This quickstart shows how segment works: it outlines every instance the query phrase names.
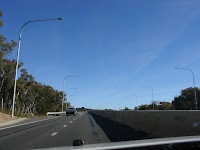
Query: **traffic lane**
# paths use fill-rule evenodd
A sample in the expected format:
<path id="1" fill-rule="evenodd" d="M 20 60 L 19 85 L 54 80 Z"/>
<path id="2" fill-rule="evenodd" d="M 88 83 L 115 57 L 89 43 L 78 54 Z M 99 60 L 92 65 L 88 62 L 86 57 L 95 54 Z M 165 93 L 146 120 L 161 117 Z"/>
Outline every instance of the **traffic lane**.
<path id="1" fill-rule="evenodd" d="M 65 116 L 67 114 L 62 114 L 58 116 L 52 116 L 52 115 L 41 117 L 30 117 L 24 118 L 26 119 L 19 122 L 14 123 L 9 125 L 1 126 L 0 128 L 7 127 L 20 124 L 31 122 L 36 121 L 42 120 L 46 120 L 48 118 L 54 118 L 62 116 Z"/>
<path id="2" fill-rule="evenodd" d="M 28 130 L 32 128 L 38 127 L 44 125 L 48 124 L 52 122 L 55 122 L 61 119 L 63 119 L 63 117 L 59 117 L 55 118 L 49 118 L 46 120 L 35 121 L 31 122 L 32 121 L 21 124 L 14 125 L 6 127 L 4 127 L 0 128 L 0 137 L 4 137 L 9 135 L 13 135 L 11 134 L 16 133 Z"/>
<path id="3" fill-rule="evenodd" d="M 44 121 L 39 122 L 26 125 L 24 125 L 3 130 L 0 131 L 0 149 L 4 150 L 15 149 L 15 150 L 20 149 L 30 149 L 30 147 L 35 145 L 37 140 L 40 139 L 42 139 L 44 134 L 47 133 L 49 133 L 50 130 L 56 130 L 64 124 L 62 123 L 70 122 L 74 117 L 75 116 L 64 117 L 66 116 L 62 117 L 59 117 L 55 119 Z M 80 115 L 79 113 L 77 116 Z"/>
<path id="4" fill-rule="evenodd" d="M 44 148 L 53 147 L 68 146 L 72 146 L 73 141 L 77 139 L 81 139 L 85 141 L 85 144 L 91 144 L 100 143 L 111 142 L 99 126 L 97 125 L 92 117 L 86 113 L 83 116 L 79 113 L 75 116 L 64 117 L 57 121 L 31 128 L 28 130 L 12 133 L 11 135 L 5 136 L 0 139 L 0 149 L 4 150 L 5 148 L 6 150 L 13 149 L 17 150 L 20 149 L 27 149 Z"/>
<path id="5" fill-rule="evenodd" d="M 105 134 L 101 129 L 95 122 L 93 119 L 92 119 L 94 126 L 92 125 L 88 115 L 88 113 L 86 113 L 76 119 L 76 117 L 71 121 L 64 125 L 66 125 L 67 125 L 65 128 L 63 123 L 63 126 L 59 128 L 55 131 L 54 129 L 50 130 L 50 132 L 43 135 L 42 140 L 38 140 L 34 142 L 36 143 L 31 147 L 32 149 L 41 148 L 59 147 L 64 146 L 71 146 L 73 145 L 73 141 L 79 139 L 83 140 L 85 144 L 90 144 L 103 143 L 110 142 L 110 141 Z M 51 133 L 51 137 L 50 135 Z"/>
<path id="6" fill-rule="evenodd" d="M 62 116 L 58 116 L 56 117 L 48 117 L 36 118 L 32 118 L 21 121 L 17 123 L 9 124 L 11 125 L 1 126 L 0 129 L 0 133 L 1 135 L 1 131 L 6 129 L 10 129 L 13 128 L 14 130 L 15 127 L 22 126 L 35 123 L 43 122 L 43 121 L 47 122 L 47 120 L 50 121 L 51 120 L 55 120 L 60 118 Z"/>
<path id="7" fill-rule="evenodd" d="M 46 116 L 45 117 L 31 117 L 19 122 L 16 123 L 8 126 L 12 126 L 12 125 L 18 125 L 18 124 L 28 123 L 28 122 L 39 121 L 39 120 L 44 120 L 48 118 L 55 118 L 59 116 L 48 116 L 48 117 Z M 59 117 L 60 117 L 60 116 Z"/>
<path id="8" fill-rule="evenodd" d="M 0 138 L 0 149 L 4 150 L 21 149 L 26 149 L 29 147 L 25 146 L 30 142 L 33 141 L 33 143 L 35 138 L 40 138 L 41 136 L 44 132 L 48 132 L 49 129 L 54 128 L 59 124 L 60 120 L 57 119 L 52 122 L 43 122 L 42 124 L 40 123 L 34 123 L 30 125 L 26 126 L 17 127 L 17 130 L 16 128 L 12 128 L 10 132 L 10 130 L 2 130 L 5 132 Z M 8 134 L 6 134 L 5 135 L 6 131 L 8 131 Z M 61 119 L 62 121 L 62 118 Z"/>
<path id="9" fill-rule="evenodd" d="M 90 114 L 105 133 L 110 140 L 110 141 L 115 142 L 125 141 L 136 140 L 148 139 L 149 138 L 148 135 L 143 132 L 136 130 L 125 125 L 120 124 L 111 120 L 105 118 L 101 116 L 91 113 Z"/>

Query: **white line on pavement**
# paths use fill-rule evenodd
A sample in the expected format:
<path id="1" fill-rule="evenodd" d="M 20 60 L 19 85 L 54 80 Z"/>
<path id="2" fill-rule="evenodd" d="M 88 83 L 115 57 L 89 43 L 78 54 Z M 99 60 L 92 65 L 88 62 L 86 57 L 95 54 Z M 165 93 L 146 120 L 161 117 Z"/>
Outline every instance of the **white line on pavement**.
<path id="1" fill-rule="evenodd" d="M 74 122 L 72 121 L 68 122 L 70 123 Z"/>
<path id="2" fill-rule="evenodd" d="M 58 132 L 55 132 L 51 134 L 51 136 L 55 136 Z"/>
<path id="3" fill-rule="evenodd" d="M 62 126 L 65 127 L 67 127 L 67 125 Z"/>
<path id="4" fill-rule="evenodd" d="M 0 129 L 1 130 L 8 129 L 9 128 L 21 126 L 34 123 L 47 120 L 58 118 L 59 117 L 54 117 L 52 118 L 51 118 L 40 120 L 35 121 L 22 124 L 15 125 L 7 127 L 1 128 Z M 61 116 L 60 115 L 60 117 L 61 117 Z"/>

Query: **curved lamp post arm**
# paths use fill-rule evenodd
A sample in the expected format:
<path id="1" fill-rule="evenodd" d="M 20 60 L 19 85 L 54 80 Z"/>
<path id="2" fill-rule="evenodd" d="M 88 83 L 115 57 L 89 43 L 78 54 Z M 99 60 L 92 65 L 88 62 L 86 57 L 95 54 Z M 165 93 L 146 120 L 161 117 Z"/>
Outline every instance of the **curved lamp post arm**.
<path id="1" fill-rule="evenodd" d="M 175 67 L 175 69 L 180 69 L 187 70 L 191 72 L 193 77 L 193 81 L 194 89 L 195 99 L 196 111 L 198 109 L 197 105 L 198 105 L 196 93 L 196 88 L 195 83 L 194 74 L 192 70 L 191 69 L 183 68 Z"/>
<path id="2" fill-rule="evenodd" d="M 67 90 L 67 94 L 69 90 L 76 89 L 77 91 L 77 88 L 70 88 Z"/>
<path id="3" fill-rule="evenodd" d="M 51 19 L 37 20 L 29 21 L 24 24 L 23 25 L 20 30 L 19 38 L 18 47 L 17 57 L 16 68 L 15 77 L 14 86 L 13 101 L 12 108 L 12 112 L 11 117 L 14 117 L 15 100 L 16 90 L 17 74 L 18 66 L 19 57 L 20 47 L 21 39 L 22 31 L 25 25 L 26 25 L 32 22 L 46 21 L 55 20 L 63 20 L 63 18 L 58 18 L 56 19 Z"/>
<path id="4" fill-rule="evenodd" d="M 187 70 L 191 72 L 193 76 L 193 81 L 194 89 L 195 87 L 194 74 L 192 70 L 190 69 L 183 68 L 175 67 L 175 69 L 180 69 Z"/>

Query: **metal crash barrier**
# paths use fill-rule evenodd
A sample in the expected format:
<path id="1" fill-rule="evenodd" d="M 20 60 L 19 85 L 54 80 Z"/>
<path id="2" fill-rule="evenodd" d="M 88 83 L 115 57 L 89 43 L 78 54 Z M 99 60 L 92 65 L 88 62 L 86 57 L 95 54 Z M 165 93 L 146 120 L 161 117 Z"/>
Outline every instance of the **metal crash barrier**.
<path id="1" fill-rule="evenodd" d="M 66 114 L 66 111 L 62 111 L 64 112 L 47 112 L 46 114 L 47 116 L 52 115 L 57 116 L 61 114 Z"/>

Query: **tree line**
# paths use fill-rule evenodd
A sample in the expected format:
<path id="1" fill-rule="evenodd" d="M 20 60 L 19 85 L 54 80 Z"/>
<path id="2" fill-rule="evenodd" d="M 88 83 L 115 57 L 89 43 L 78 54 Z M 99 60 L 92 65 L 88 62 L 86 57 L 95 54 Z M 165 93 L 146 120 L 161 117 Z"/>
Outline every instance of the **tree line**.
<path id="1" fill-rule="evenodd" d="M 15 115 L 33 115 L 35 114 L 40 115 L 44 115 L 49 111 L 61 111 L 62 104 L 62 100 L 63 92 L 53 89 L 51 86 L 42 84 L 36 81 L 33 76 L 29 74 L 27 70 L 23 68 L 23 64 L 21 61 L 19 64 L 19 69 L 21 73 L 20 77 L 17 80 L 16 98 L 15 105 Z M 14 59 L 8 59 L 8 56 L 11 55 L 14 49 L 17 45 L 18 44 L 14 41 L 12 39 L 9 43 L 6 38 L 6 37 L 0 34 L 0 95 L 1 107 L 1 111 L 4 112 L 10 113 L 12 108 L 14 83 L 16 64 L 16 60 Z M 0 27 L 3 28 L 3 22 L 4 21 L 0 20 Z M 4 14 L 0 11 L 0 18 Z"/>
<path id="2" fill-rule="evenodd" d="M 194 88 L 190 87 L 183 90 L 181 90 L 180 95 L 174 97 L 174 98 L 171 103 L 169 102 L 159 102 L 155 101 L 154 104 L 154 110 L 195 110 L 196 108 L 195 109 L 194 92 Z M 153 104 L 147 105 L 148 104 L 144 105 L 140 105 L 138 109 L 141 110 L 151 110 L 153 108 Z M 200 89 L 196 87 L 197 99 L 198 104 L 197 106 L 199 110 L 200 108 Z"/>

